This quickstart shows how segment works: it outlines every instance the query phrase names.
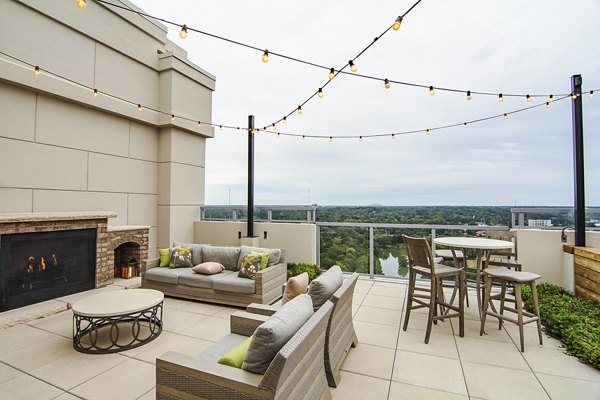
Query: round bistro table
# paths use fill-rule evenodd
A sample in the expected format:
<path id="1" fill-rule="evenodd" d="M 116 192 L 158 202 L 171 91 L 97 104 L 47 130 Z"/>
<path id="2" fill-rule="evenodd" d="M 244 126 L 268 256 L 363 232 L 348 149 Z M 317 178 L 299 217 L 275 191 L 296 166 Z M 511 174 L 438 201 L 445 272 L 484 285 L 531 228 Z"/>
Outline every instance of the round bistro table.
<path id="1" fill-rule="evenodd" d="M 85 298 L 73 304 L 73 348 L 80 352 L 92 354 L 102 354 L 113 353 L 134 348 L 149 342 L 159 336 L 162 331 L 162 317 L 164 294 L 160 291 L 149 289 L 133 289 L 129 290 L 120 290 L 100 293 Z"/>

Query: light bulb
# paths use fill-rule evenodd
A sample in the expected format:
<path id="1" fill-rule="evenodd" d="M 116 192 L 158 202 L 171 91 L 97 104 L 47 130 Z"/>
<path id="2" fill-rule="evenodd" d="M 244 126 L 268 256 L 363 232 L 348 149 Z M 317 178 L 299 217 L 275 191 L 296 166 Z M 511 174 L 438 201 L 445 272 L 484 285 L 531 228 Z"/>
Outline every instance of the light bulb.
<path id="1" fill-rule="evenodd" d="M 571 98 L 574 100 L 578 99 L 577 98 L 577 94 L 576 93 L 572 93 Z"/>
<path id="2" fill-rule="evenodd" d="M 384 85 L 386 89 L 389 89 L 391 85 L 388 79 L 386 78 L 384 81 Z"/>
<path id="3" fill-rule="evenodd" d="M 93 89 L 93 95 L 94 97 L 98 97 L 99 94 L 97 89 Z"/>
<path id="4" fill-rule="evenodd" d="M 528 93 L 526 96 L 526 101 L 529 103 L 533 102 L 532 101 L 532 99 L 530 95 Z"/>
<path id="5" fill-rule="evenodd" d="M 504 118 L 507 119 L 509 118 L 509 115 L 506 113 L 504 113 Z"/>
<path id="6" fill-rule="evenodd" d="M 301 140 L 304 141 L 305 139 L 305 135 L 302 135 Z"/>
<path id="7" fill-rule="evenodd" d="M 186 39 L 188 35 L 187 25 L 186 27 L 185 23 L 182 27 L 180 32 L 179 33 L 180 38 L 182 39 Z"/>
<path id="8" fill-rule="evenodd" d="M 433 86 L 430 86 L 429 89 L 429 93 L 432 97 L 435 93 L 435 91 Z"/>
<path id="9" fill-rule="evenodd" d="M 279 139 L 280 137 L 280 132 L 279 134 L 278 132 L 276 137 Z"/>
<path id="10" fill-rule="evenodd" d="M 400 28 L 402 20 L 402 16 L 398 16 L 398 17 L 394 22 L 392 26 L 393 29 L 397 31 Z"/>
<path id="11" fill-rule="evenodd" d="M 500 93 L 498 98 L 499 102 L 503 102 L 504 100 L 503 94 L 501 93 Z"/>
<path id="12" fill-rule="evenodd" d="M 287 124 L 287 118 L 285 115 L 282 120 L 283 124 Z"/>
<path id="13" fill-rule="evenodd" d="M 140 112 L 142 111 L 142 107 L 141 104 L 138 104 L 137 107 L 137 111 Z"/>
<path id="14" fill-rule="evenodd" d="M 198 121 L 197 123 L 199 128 L 200 127 L 202 123 L 200 122 L 202 121 Z"/>
<path id="15" fill-rule="evenodd" d="M 299 115 L 302 114 L 302 108 L 303 107 L 299 106 L 298 105 L 297 112 Z"/>
<path id="16" fill-rule="evenodd" d="M 332 142 L 333 140 L 332 136 L 329 137 L 329 142 Z"/>
<path id="17" fill-rule="evenodd" d="M 334 79 L 335 75 L 335 71 L 333 67 L 330 70 L 329 74 L 329 78 L 330 80 Z"/>
<path id="18" fill-rule="evenodd" d="M 39 66 L 35 66 L 34 71 L 34 76 L 36 76 L 36 77 L 40 75 L 40 70 Z"/>
<path id="19" fill-rule="evenodd" d="M 550 101 L 546 102 L 546 108 L 550 108 L 550 102 L 548 102 Z"/>
<path id="20" fill-rule="evenodd" d="M 76 0 L 76 4 L 78 8 L 82 9 L 86 8 L 87 4 L 87 1 L 85 0 Z"/>
<path id="21" fill-rule="evenodd" d="M 467 97 L 466 95 L 467 100 L 471 100 L 472 98 L 470 90 L 467 91 Z"/>
<path id="22" fill-rule="evenodd" d="M 320 88 L 319 87 L 318 92 L 317 94 L 319 98 L 323 98 L 324 94 L 322 88 Z"/>
<path id="23" fill-rule="evenodd" d="M 361 141 L 363 141 L 363 137 L 361 136 L 359 136 L 359 141 L 363 142 Z"/>
<path id="24" fill-rule="evenodd" d="M 395 134 L 392 134 L 391 137 L 394 141 L 396 138 Z"/>
<path id="25" fill-rule="evenodd" d="M 554 100 L 553 96 L 551 93 L 549 96 L 549 101 L 551 104 Z"/>
<path id="26" fill-rule="evenodd" d="M 426 129 L 426 135 L 430 135 L 430 130 L 428 129 Z"/>
<path id="27" fill-rule="evenodd" d="M 172 123 L 175 119 L 175 115 L 173 114 L 171 114 L 171 121 Z"/>
<path id="28" fill-rule="evenodd" d="M 357 68 L 352 59 L 351 61 L 350 59 L 349 63 L 348 63 L 352 72 L 357 72 Z"/>
<path id="29" fill-rule="evenodd" d="M 219 126 L 220 131 L 223 131 L 223 127 L 224 126 L 220 125 Z"/>
<path id="30" fill-rule="evenodd" d="M 273 130 L 276 130 L 277 129 L 275 123 L 273 123 L 272 126 Z"/>
<path id="31" fill-rule="evenodd" d="M 590 98 L 591 97 L 594 97 L 594 90 L 591 90 L 589 93 Z"/>
<path id="32" fill-rule="evenodd" d="M 269 55 L 268 50 L 265 50 L 262 57 L 262 61 L 265 63 L 267 63 L 269 58 Z"/>
<path id="33" fill-rule="evenodd" d="M 463 122 L 465 123 L 463 124 L 466 129 L 468 127 L 468 123 L 467 122 Z"/>

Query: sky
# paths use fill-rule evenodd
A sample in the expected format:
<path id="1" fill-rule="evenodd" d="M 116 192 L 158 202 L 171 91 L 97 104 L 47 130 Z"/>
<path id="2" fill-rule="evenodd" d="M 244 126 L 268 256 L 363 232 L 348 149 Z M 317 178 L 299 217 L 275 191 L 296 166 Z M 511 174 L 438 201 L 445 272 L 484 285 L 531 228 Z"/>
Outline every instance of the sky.
<path id="1" fill-rule="evenodd" d="M 428 129 L 510 112 L 533 104 L 546 103 L 542 98 L 528 104 L 523 98 L 506 98 L 501 104 L 496 96 L 475 96 L 468 102 L 464 94 L 438 91 L 431 97 L 426 89 L 394 84 L 386 90 L 382 82 L 339 74 L 325 89 L 323 99 L 315 98 L 304 106 L 302 115 L 293 114 L 286 125 L 278 124 L 277 131 L 298 134 L 332 136 L 334 140 L 287 137 L 266 133 L 255 135 L 255 205 L 306 205 L 446 205 L 573 206 L 572 109 L 569 99 L 503 118 L 432 132 L 379 138 L 335 139 L 343 135 L 364 135 Z M 575 3 L 562 0 L 422 0 L 405 18 L 399 31 L 391 30 L 355 61 L 359 73 L 403 82 L 493 93 L 569 94 L 572 75 L 582 74 L 584 91 L 600 88 L 600 55 L 598 51 L 600 4 L 597 0 L 579 0 Z M 254 1 L 132 0 L 147 13 L 234 40 L 326 66 L 341 68 L 413 5 L 415 0 Z M 256 127 L 263 127 L 286 115 L 328 81 L 327 71 L 270 55 L 268 63 L 261 62 L 262 53 L 191 32 L 185 40 L 178 37 L 179 29 L 170 25 L 168 37 L 188 52 L 188 59 L 217 77 L 213 96 L 212 122 L 219 124 L 246 127 L 249 114 L 255 116 Z M 247 132 L 217 129 L 206 146 L 205 204 L 247 204 Z M 600 206 L 600 94 L 583 97 L 586 198 L 587 206 Z"/>

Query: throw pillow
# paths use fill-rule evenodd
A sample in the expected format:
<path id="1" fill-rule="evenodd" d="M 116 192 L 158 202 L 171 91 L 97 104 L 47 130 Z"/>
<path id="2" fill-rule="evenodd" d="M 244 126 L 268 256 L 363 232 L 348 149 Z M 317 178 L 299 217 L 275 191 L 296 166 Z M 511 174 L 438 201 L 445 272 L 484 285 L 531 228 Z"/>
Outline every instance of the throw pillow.
<path id="1" fill-rule="evenodd" d="M 201 274 L 207 275 L 216 274 L 222 272 L 225 268 L 222 264 L 214 262 L 206 262 L 197 265 L 192 268 L 192 271 L 196 273 Z"/>
<path id="2" fill-rule="evenodd" d="M 241 368 L 247 353 L 252 337 L 248 337 L 248 338 L 238 345 L 232 349 L 217 361 L 220 364 L 226 365 L 237 368 Z"/>
<path id="3" fill-rule="evenodd" d="M 253 335 L 244 361 L 242 365 L 242 369 L 255 373 L 264 374 L 273 359 L 282 348 L 310 318 L 313 314 L 312 301 L 308 295 L 301 295 L 286 304 L 256 329 Z"/>
<path id="4" fill-rule="evenodd" d="M 309 279 L 307 271 L 301 274 L 294 277 L 289 278 L 285 286 L 284 295 L 283 294 L 282 304 L 285 304 L 291 300 L 299 295 L 304 294 L 307 292 L 308 283 Z"/>
<path id="5" fill-rule="evenodd" d="M 159 267 L 169 267 L 170 265 L 170 253 L 171 249 L 170 248 L 166 248 L 164 249 L 159 249 L 160 264 Z"/>
<path id="6" fill-rule="evenodd" d="M 340 267 L 336 265 L 334 265 L 321 275 L 311 282 L 308 294 L 311 296 L 315 311 L 319 309 L 341 286 L 343 282 L 343 274 Z"/>
<path id="7" fill-rule="evenodd" d="M 180 247 L 171 249 L 171 263 L 170 268 L 175 268 L 192 267 L 192 252 L 191 254 L 192 248 L 190 247 L 185 248 Z"/>
<path id="8" fill-rule="evenodd" d="M 269 254 L 267 253 L 261 253 L 253 251 L 251 251 L 250 254 L 255 256 L 258 255 L 262 256 L 261 266 L 261 270 L 267 268 L 269 259 Z"/>
<path id="9" fill-rule="evenodd" d="M 257 253 L 253 254 L 255 255 L 250 254 L 246 255 L 243 260 L 238 275 L 238 277 L 253 279 L 256 279 L 256 273 L 261 270 L 261 266 L 263 261 L 263 256 Z"/>
<path id="10" fill-rule="evenodd" d="M 237 262 L 238 270 L 241 266 L 242 261 L 244 257 L 252 251 L 260 253 L 268 253 L 269 255 L 268 266 L 271 266 L 280 262 L 281 256 L 281 249 L 272 249 L 253 247 L 242 245 L 240 249 L 239 257 Z"/>

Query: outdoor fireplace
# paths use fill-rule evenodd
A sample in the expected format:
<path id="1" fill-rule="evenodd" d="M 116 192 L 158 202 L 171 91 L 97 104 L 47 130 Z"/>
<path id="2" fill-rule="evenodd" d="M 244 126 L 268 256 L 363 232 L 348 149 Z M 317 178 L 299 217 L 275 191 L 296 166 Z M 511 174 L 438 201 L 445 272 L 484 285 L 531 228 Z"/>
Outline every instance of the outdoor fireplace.
<path id="1" fill-rule="evenodd" d="M 71 294 L 95 288 L 96 250 L 96 229 L 77 229 L 61 231 L 6 234 L 1 236 L 0 253 L 0 312 Z"/>

